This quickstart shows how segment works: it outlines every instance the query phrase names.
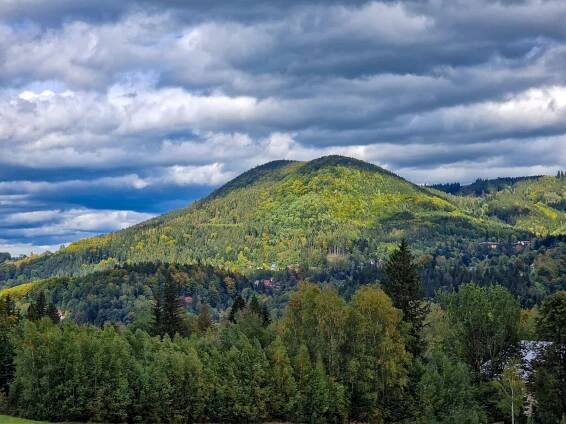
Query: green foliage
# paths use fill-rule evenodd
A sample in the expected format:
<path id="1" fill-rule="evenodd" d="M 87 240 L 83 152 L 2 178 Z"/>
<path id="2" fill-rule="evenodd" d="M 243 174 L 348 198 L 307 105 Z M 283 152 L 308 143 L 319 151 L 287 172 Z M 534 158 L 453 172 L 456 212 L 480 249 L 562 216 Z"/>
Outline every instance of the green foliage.
<path id="1" fill-rule="evenodd" d="M 520 314 L 520 309 L 517 301 L 508 291 L 499 286 L 481 287 L 474 284 L 467 284 L 460 287 L 458 292 L 441 294 L 439 297 L 441 304 L 446 311 L 446 316 L 449 324 L 448 349 L 468 365 L 473 372 L 475 379 L 490 378 L 502 369 L 505 361 L 513 351 L 518 342 L 518 333 Z"/>
<path id="2" fill-rule="evenodd" d="M 380 287 L 369 284 L 356 290 L 348 302 L 331 288 L 303 282 L 291 297 L 282 317 L 267 326 L 259 313 L 263 304 L 258 297 L 246 296 L 250 301 L 239 310 L 235 324 L 227 319 L 211 326 L 207 311 L 196 319 L 192 337 L 151 337 L 145 331 L 109 326 L 101 328 L 67 322 L 55 326 L 48 317 L 35 322 L 25 320 L 19 325 L 14 303 L 0 303 L 0 325 L 11 322 L 10 353 L 2 357 L 6 345 L 0 337 L 0 358 L 7 357 L 16 365 L 4 380 L 9 386 L 11 407 L 21 416 L 55 421 L 152 422 L 253 422 L 273 420 L 300 422 L 343 422 L 347 420 L 368 422 L 485 423 L 493 405 L 486 397 L 488 393 L 508 418 L 513 399 L 513 413 L 520 411 L 525 387 L 514 364 L 506 360 L 515 340 L 503 333 L 516 334 L 520 318 L 518 305 L 509 293 L 499 287 L 463 286 L 459 292 L 442 295 L 441 304 L 431 307 L 423 337 L 428 346 L 422 358 L 415 361 L 407 351 L 402 313 Z M 536 417 L 543 422 L 557 422 L 563 412 L 561 370 L 564 364 L 559 343 L 545 344 L 545 352 L 536 362 L 531 386 L 537 399 Z M 564 294 L 559 292 L 539 308 L 538 326 L 541 335 L 560 341 Z M 478 382 L 478 375 L 465 361 L 473 365 L 481 356 L 479 377 L 485 382 Z"/>
<path id="3" fill-rule="evenodd" d="M 427 305 L 423 300 L 424 292 L 413 256 L 409 249 L 407 242 L 403 239 L 398 248 L 393 252 L 385 263 L 384 272 L 385 276 L 384 287 L 385 291 L 391 298 L 395 306 L 403 312 L 403 318 L 409 325 L 409 334 L 410 338 L 407 346 L 409 351 L 415 356 L 420 356 L 423 350 L 422 335 L 422 329 L 425 317 L 428 309 Z"/>
<path id="4" fill-rule="evenodd" d="M 505 366 L 503 371 L 497 379 L 493 382 L 499 395 L 497 406 L 507 417 L 511 417 L 512 422 L 519 418 L 525 416 L 523 411 L 527 395 L 525 382 L 521 375 L 520 365 L 516 362 L 512 361 Z"/>
<path id="5" fill-rule="evenodd" d="M 464 423 L 473 424 L 486 422 L 486 416 L 476 401 L 474 388 L 469 370 L 463 362 L 451 359 L 441 351 L 434 351 L 426 365 L 418 387 L 419 400 L 422 411 L 419 421 L 428 424 L 457 424 Z"/>
<path id="6" fill-rule="evenodd" d="M 173 338 L 176 334 L 186 335 L 186 328 L 183 324 L 183 313 L 180 295 L 180 287 L 177 281 L 171 278 L 167 279 L 162 273 L 158 273 L 154 308 L 153 306 L 154 318 L 154 333 L 161 336 L 168 335 Z"/>
<path id="7" fill-rule="evenodd" d="M 17 344 L 15 361 L 16 369 L 15 379 L 11 387 L 11 393 L 20 414 L 30 418 L 40 418 L 58 421 L 91 419 L 107 421 L 121 420 L 125 418 L 128 399 L 127 387 L 128 357 L 128 348 L 123 339 L 110 327 L 100 331 L 89 329 L 80 330 L 72 326 L 54 327 L 49 320 L 41 320 L 37 326 L 29 322 L 24 323 L 23 331 Z"/>
<path id="8" fill-rule="evenodd" d="M 455 194 L 464 196 L 446 196 L 447 200 L 452 201 L 475 215 L 486 215 L 541 236 L 566 234 L 566 179 L 562 177 L 541 176 L 543 177 L 502 178 L 495 180 L 478 180 L 472 185 L 461 187 L 451 187 L 433 186 L 437 188 Z"/>
<path id="9" fill-rule="evenodd" d="M 348 418 L 391 420 L 397 394 L 404 386 L 408 358 L 400 330 L 401 314 L 382 290 L 375 287 L 364 287 L 355 294 L 349 305 L 332 290 L 304 284 L 296 294 L 283 319 L 267 327 L 253 300 L 241 310 L 236 324 L 225 321 L 188 338 L 152 337 L 140 330 L 119 330 L 111 325 L 101 328 L 65 323 L 55 326 L 47 317 L 36 322 L 25 321 L 14 337 L 15 375 L 10 379 L 10 398 L 19 415 L 35 419 L 114 422 L 259 421 L 270 419 L 317 422 L 342 422 Z"/>
<path id="10" fill-rule="evenodd" d="M 230 307 L 229 319 L 231 322 L 235 322 L 238 312 L 242 310 L 246 305 L 244 300 L 239 294 L 234 301 L 231 308 Z"/>
<path id="11" fill-rule="evenodd" d="M 210 327 L 212 324 L 212 319 L 211 319 L 208 305 L 204 304 L 201 307 L 198 317 L 198 328 L 200 332 L 206 332 Z"/>
<path id="12" fill-rule="evenodd" d="M 44 317 L 48 317 L 55 323 L 59 323 L 60 319 L 59 314 L 56 307 L 52 302 L 48 304 L 46 298 L 44 290 L 40 290 L 37 295 L 35 302 L 31 302 L 28 308 L 27 313 L 27 319 L 34 321 L 38 321 Z"/>
<path id="13" fill-rule="evenodd" d="M 43 290 L 48 298 L 65 314 L 66 319 L 71 319 L 79 323 L 89 323 L 101 326 L 107 323 L 137 324 L 138 328 L 150 331 L 153 320 L 152 306 L 155 300 L 154 294 L 160 293 L 159 284 L 164 290 L 166 282 L 170 281 L 179 288 L 179 293 L 183 298 L 182 310 L 197 314 L 202 303 L 208 304 L 214 311 L 226 309 L 232 303 L 232 291 L 240 292 L 251 287 L 250 281 L 240 275 L 200 265 L 178 265 L 154 263 L 146 263 L 134 265 L 128 265 L 79 277 L 65 277 L 36 281 L 24 296 L 20 296 L 20 303 L 24 305 L 36 296 L 39 291 Z M 230 281 L 230 288 L 225 282 Z"/>
<path id="14" fill-rule="evenodd" d="M 0 398 L 3 398 L 6 394 L 8 386 L 12 379 L 14 371 L 14 365 L 13 361 L 14 355 L 14 346 L 12 338 L 20 318 L 14 302 L 9 295 L 0 299 Z"/>
<path id="15" fill-rule="evenodd" d="M 406 383 L 408 359 L 400 329 L 401 313 L 393 307 L 391 301 L 381 289 L 369 286 L 357 290 L 350 304 L 346 303 L 330 288 L 321 289 L 314 285 L 302 284 L 296 294 L 291 298 L 282 322 L 282 336 L 290 354 L 295 358 L 296 380 L 300 390 L 313 390 L 302 397 L 308 398 L 322 389 L 320 396 L 324 398 L 325 377 L 315 368 L 323 366 L 328 377 L 335 380 L 338 386 L 331 385 L 329 391 L 341 400 L 341 390 L 345 391 L 353 418 L 364 420 L 373 419 L 392 420 L 394 405 L 399 399 Z"/>
<path id="16" fill-rule="evenodd" d="M 539 318 L 537 322 L 537 327 L 539 335 L 544 339 L 560 345 L 566 345 L 566 291 L 561 291 L 551 296 L 547 297 L 543 302 L 539 310 Z"/>
<path id="17" fill-rule="evenodd" d="M 558 422 L 566 417 L 566 292 L 562 291 L 546 298 L 539 310 L 539 316 L 537 322 L 537 326 L 540 337 L 549 342 L 541 347 L 541 351 L 534 367 L 535 371 L 533 381 L 535 394 L 537 401 L 536 416 L 543 422 Z"/>
<path id="18" fill-rule="evenodd" d="M 279 414 L 275 418 L 286 420 L 290 419 L 295 416 L 296 407 L 300 400 L 298 396 L 297 384 L 294 375 L 294 371 L 285 345 L 279 336 L 270 345 L 268 349 L 269 358 L 272 365 L 271 372 L 271 377 L 273 390 L 269 400 L 271 410 L 275 411 Z"/>
<path id="19" fill-rule="evenodd" d="M 421 276 L 428 296 L 432 296 L 436 290 L 450 291 L 455 290 L 462 284 L 473 282 L 483 286 L 496 284 L 501 285 L 520 298 L 522 306 L 529 308 L 540 302 L 544 297 L 557 291 L 566 290 L 566 240 L 564 236 L 556 237 L 551 236 L 532 240 L 525 248 L 512 239 L 499 243 L 496 248 L 485 247 L 477 243 L 465 241 L 443 243 L 421 258 L 423 264 Z"/>

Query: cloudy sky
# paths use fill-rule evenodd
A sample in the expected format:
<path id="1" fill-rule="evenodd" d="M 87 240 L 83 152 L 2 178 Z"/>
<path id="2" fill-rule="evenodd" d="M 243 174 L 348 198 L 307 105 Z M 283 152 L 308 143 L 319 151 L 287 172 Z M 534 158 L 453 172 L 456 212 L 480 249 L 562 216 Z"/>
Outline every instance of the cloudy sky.
<path id="1" fill-rule="evenodd" d="M 116 230 L 177 207 L 183 206 L 252 166 L 276 159 L 309 159 L 336 152 L 377 163 L 417 183 L 456 181 L 467 182 L 482 177 L 552 174 L 566 166 L 566 2 L 562 0 L 489 1 L 479 0 L 430 0 L 370 2 L 250 1 L 211 2 L 207 0 L 133 1 L 97 0 L 0 0 L 0 250 L 15 254 L 37 252 L 86 236 Z"/>

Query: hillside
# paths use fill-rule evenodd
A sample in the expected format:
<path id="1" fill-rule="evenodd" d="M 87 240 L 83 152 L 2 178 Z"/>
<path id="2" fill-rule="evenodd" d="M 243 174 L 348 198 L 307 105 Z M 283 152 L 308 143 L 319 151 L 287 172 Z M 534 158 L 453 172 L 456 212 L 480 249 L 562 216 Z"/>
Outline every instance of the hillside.
<path id="1" fill-rule="evenodd" d="M 424 249 L 451 238 L 461 238 L 478 241 L 529 236 L 509 225 L 484 213 L 479 213 L 459 198 L 417 186 L 377 166 L 354 159 L 337 156 L 328 156 L 308 162 L 276 161 L 255 168 L 234 179 L 205 198 L 187 207 L 115 233 L 79 241 L 55 253 L 16 261 L 9 261 L 0 266 L 0 281 L 19 280 L 86 273 L 107 268 L 115 264 L 162 261 L 186 264 L 201 263 L 235 271 L 248 272 L 258 268 L 277 270 L 297 263 L 313 267 L 351 258 L 381 258 L 389 247 L 404 237 L 409 239 L 417 249 Z"/>
<path id="2" fill-rule="evenodd" d="M 445 195 L 446 199 L 457 204 L 461 208 L 476 216 L 488 216 L 540 236 L 566 234 L 566 177 L 562 174 L 556 177 L 546 176 L 515 178 L 501 178 L 494 180 L 479 180 L 467 186 L 460 186 L 457 190 L 453 184 L 434 186 L 436 188 L 455 195 Z"/>

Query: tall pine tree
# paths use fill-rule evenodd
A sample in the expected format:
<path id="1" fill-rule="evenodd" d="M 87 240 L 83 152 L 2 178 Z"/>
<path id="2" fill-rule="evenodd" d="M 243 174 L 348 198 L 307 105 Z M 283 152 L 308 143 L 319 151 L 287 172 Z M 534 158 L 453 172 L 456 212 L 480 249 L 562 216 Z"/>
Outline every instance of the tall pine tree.
<path id="1" fill-rule="evenodd" d="M 173 337 L 176 333 L 183 334 L 182 306 L 180 297 L 178 284 L 170 278 L 166 282 L 164 290 L 163 305 L 162 315 L 163 331 L 170 336 Z"/>
<path id="2" fill-rule="evenodd" d="M 428 306 L 423 302 L 424 292 L 418 273 L 417 266 L 408 245 L 407 241 L 403 239 L 398 247 L 390 256 L 386 262 L 384 271 L 385 273 L 384 290 L 391 298 L 395 306 L 403 312 L 403 320 L 407 322 L 410 326 L 409 331 L 409 339 L 407 345 L 407 350 L 415 356 L 421 356 L 423 350 L 422 331 L 424 320 L 428 311 Z"/>
<path id="3" fill-rule="evenodd" d="M 154 296 L 153 312 L 154 324 L 153 332 L 157 335 L 163 336 L 167 334 L 172 338 L 175 334 L 186 335 L 186 328 L 183 323 L 183 312 L 179 284 L 170 278 L 166 278 L 163 288 L 159 285 Z"/>

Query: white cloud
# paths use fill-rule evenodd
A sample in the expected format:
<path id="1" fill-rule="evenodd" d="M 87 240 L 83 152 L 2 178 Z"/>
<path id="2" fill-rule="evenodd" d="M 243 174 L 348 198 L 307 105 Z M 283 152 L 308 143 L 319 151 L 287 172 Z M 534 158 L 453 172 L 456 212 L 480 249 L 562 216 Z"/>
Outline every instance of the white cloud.
<path id="1" fill-rule="evenodd" d="M 166 168 L 163 172 L 161 176 L 157 178 L 156 182 L 160 184 L 172 184 L 180 186 L 201 185 L 218 185 L 236 176 L 234 173 L 223 171 L 223 165 L 218 163 L 213 163 L 213 164 L 201 166 L 174 166 Z"/>
<path id="2" fill-rule="evenodd" d="M 81 208 L 74 209 L 51 211 L 36 211 L 28 215 L 16 214 L 7 216 L 3 222 L 10 224 L 19 225 L 3 230 L 4 235 L 34 238 L 50 236 L 63 236 L 74 239 L 81 237 L 107 232 L 120 230 L 153 217 L 153 214 L 122 210 L 96 210 Z"/>
<path id="3" fill-rule="evenodd" d="M 48 251 L 53 252 L 58 250 L 61 245 L 35 245 L 31 243 L 12 243 L 6 240 L 0 239 L 0 252 L 8 252 L 14 257 L 21 255 L 40 254 Z"/>
<path id="4" fill-rule="evenodd" d="M 420 43 L 434 36 L 434 20 L 429 16 L 414 14 L 407 10 L 404 4 L 400 2 L 390 4 L 377 2 L 371 2 L 358 8 L 353 8 L 338 6 L 328 9 L 327 20 L 320 22 L 320 29 L 325 30 L 336 36 L 347 36 L 364 41 L 369 41 L 373 43 L 377 41 L 397 44 L 414 43 Z"/>

